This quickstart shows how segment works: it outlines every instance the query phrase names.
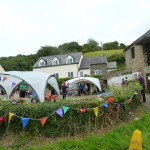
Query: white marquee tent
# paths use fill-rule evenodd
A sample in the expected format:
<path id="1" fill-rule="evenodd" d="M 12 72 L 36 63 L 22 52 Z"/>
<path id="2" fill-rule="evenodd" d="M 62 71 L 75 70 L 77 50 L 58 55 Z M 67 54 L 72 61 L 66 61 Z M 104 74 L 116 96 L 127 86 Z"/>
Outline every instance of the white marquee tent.
<path id="1" fill-rule="evenodd" d="M 92 84 L 96 86 L 99 90 L 99 91 L 103 91 L 101 89 L 101 85 L 99 81 L 99 79 L 92 77 L 81 77 L 77 78 L 71 79 L 67 81 L 66 82 L 67 85 L 69 82 L 69 88 L 70 90 L 73 86 L 73 85 L 78 83 L 79 82 L 87 82 Z"/>
<path id="2" fill-rule="evenodd" d="M 45 91 L 47 84 L 47 83 L 51 85 L 56 91 L 58 94 L 59 96 L 60 94 L 60 93 L 59 89 L 58 84 L 55 77 L 52 75 L 46 73 L 38 72 L 26 71 L 28 72 L 14 71 L 10 71 L 8 72 L 0 73 L 0 86 L 2 86 L 5 90 L 8 97 L 10 97 L 12 92 L 17 85 L 24 81 L 28 83 L 33 89 L 36 93 L 38 97 L 40 102 L 43 102 L 45 98 Z"/>

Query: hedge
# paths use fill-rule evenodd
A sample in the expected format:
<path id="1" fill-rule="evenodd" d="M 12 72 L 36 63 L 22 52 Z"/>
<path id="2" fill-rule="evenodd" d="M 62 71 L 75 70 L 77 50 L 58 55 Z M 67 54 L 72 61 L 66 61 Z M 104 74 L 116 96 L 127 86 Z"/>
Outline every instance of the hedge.
<path id="1" fill-rule="evenodd" d="M 132 101 L 130 99 L 124 103 L 120 102 L 110 102 L 109 104 L 107 96 L 103 102 L 98 98 L 87 99 L 81 100 L 66 100 L 58 102 L 54 102 L 34 103 L 35 104 L 29 103 L 25 103 L 21 105 L 14 105 L 9 101 L 1 101 L 1 106 L 0 113 L 1 117 L 6 115 L 6 122 L 0 123 L 0 127 L 1 131 L 0 134 L 3 135 L 7 131 L 16 133 L 23 132 L 29 132 L 31 135 L 36 136 L 42 135 L 47 137 L 74 136 L 78 134 L 86 134 L 90 132 L 104 127 L 108 125 L 111 125 L 115 123 L 120 120 L 124 120 L 128 116 L 128 112 L 136 109 L 140 102 L 139 94 L 133 94 Z M 66 106 L 70 108 L 63 117 L 62 117 L 56 113 L 56 110 L 62 107 L 62 106 Z M 21 120 L 22 116 L 24 118 L 31 118 L 25 129 L 22 128 L 22 124 Z M 46 122 L 44 126 L 41 125 L 40 119 L 44 117 L 48 117 Z M 8 125 L 8 120 L 10 112 L 14 114 L 11 119 Z M 98 116 L 95 115 L 93 108 L 95 108 L 98 107 Z M 81 113 L 80 110 L 81 108 L 86 110 L 86 113 Z M 118 110 L 118 104 L 120 104 L 120 108 Z M 107 104 L 108 102 L 108 107 L 103 104 Z"/>

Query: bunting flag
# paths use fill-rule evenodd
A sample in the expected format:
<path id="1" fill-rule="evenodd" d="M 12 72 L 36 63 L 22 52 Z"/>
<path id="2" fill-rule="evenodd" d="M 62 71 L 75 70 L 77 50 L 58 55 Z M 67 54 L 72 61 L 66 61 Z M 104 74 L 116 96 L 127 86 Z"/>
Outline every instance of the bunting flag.
<path id="1" fill-rule="evenodd" d="M 113 98 L 111 96 L 108 100 L 109 103 L 113 103 Z"/>
<path id="2" fill-rule="evenodd" d="M 7 77 L 4 76 L 3 79 L 3 81 L 7 80 Z"/>
<path id="3" fill-rule="evenodd" d="M 70 109 L 70 107 L 62 106 L 64 114 Z"/>
<path id="4" fill-rule="evenodd" d="M 6 119 L 5 115 L 4 117 L 3 115 L 0 119 L 0 123 L 3 123 Z"/>
<path id="5" fill-rule="evenodd" d="M 132 100 L 131 98 L 129 103 L 132 105 Z"/>
<path id="6" fill-rule="evenodd" d="M 105 107 L 108 108 L 108 103 L 106 103 L 102 105 Z"/>
<path id="7" fill-rule="evenodd" d="M 40 121 L 42 125 L 43 126 L 44 126 L 47 120 L 47 117 L 43 117 L 45 118 L 41 118 Z"/>
<path id="8" fill-rule="evenodd" d="M 135 92 L 134 95 L 137 95 L 139 93 Z"/>
<path id="9" fill-rule="evenodd" d="M 120 109 L 120 104 L 118 104 L 117 106 L 117 110 L 119 113 Z"/>
<path id="10" fill-rule="evenodd" d="M 80 113 L 85 113 L 86 111 L 86 109 L 80 109 Z"/>
<path id="11" fill-rule="evenodd" d="M 97 118 L 98 114 L 98 107 L 94 108 L 93 107 L 94 112 Z"/>
<path id="12" fill-rule="evenodd" d="M 56 110 L 56 113 L 62 117 L 63 117 L 63 112 L 62 108 L 58 108 L 60 109 Z"/>
<path id="13" fill-rule="evenodd" d="M 9 115 L 8 124 L 9 124 L 11 119 L 14 114 L 13 113 L 9 113 Z"/>
<path id="14" fill-rule="evenodd" d="M 30 119 L 31 118 L 22 118 L 22 121 L 23 129 L 26 127 Z"/>
<path id="15" fill-rule="evenodd" d="M 12 87 L 13 87 L 17 84 L 15 82 L 12 82 Z"/>
<path id="16" fill-rule="evenodd" d="M 133 133 L 133 135 L 130 143 L 129 150 L 142 150 L 142 136 L 140 131 L 139 130 L 135 130 Z"/>

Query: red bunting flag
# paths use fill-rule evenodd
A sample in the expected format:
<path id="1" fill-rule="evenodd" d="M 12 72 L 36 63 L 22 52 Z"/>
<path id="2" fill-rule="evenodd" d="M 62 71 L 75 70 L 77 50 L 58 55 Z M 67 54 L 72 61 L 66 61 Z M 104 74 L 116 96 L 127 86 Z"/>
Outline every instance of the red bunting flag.
<path id="1" fill-rule="evenodd" d="M 7 77 L 4 76 L 2 81 L 8 80 L 7 79 Z"/>
<path id="2" fill-rule="evenodd" d="M 4 116 L 0 118 L 0 123 L 3 123 L 6 119 L 6 117 Z"/>
<path id="3" fill-rule="evenodd" d="M 47 120 L 47 117 L 43 118 L 41 118 L 40 121 L 42 125 L 43 126 L 44 126 Z"/>
<path id="4" fill-rule="evenodd" d="M 86 111 L 86 109 L 80 109 L 80 113 L 85 113 Z"/>
<path id="5" fill-rule="evenodd" d="M 130 99 L 130 103 L 132 106 L 132 99 Z"/>

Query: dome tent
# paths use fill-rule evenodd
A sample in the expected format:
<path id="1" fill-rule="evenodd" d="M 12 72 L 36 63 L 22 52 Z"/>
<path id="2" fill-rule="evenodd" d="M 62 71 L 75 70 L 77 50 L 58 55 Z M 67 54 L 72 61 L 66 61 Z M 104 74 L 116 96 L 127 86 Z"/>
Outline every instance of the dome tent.
<path id="1" fill-rule="evenodd" d="M 60 94 L 58 84 L 55 77 L 52 75 L 46 73 L 38 72 L 26 71 L 28 72 L 18 71 L 8 71 L 10 72 L 5 72 L 0 74 L 0 84 L 5 90 L 8 97 L 10 97 L 11 94 L 15 87 L 20 84 L 20 83 L 24 81 L 28 83 L 34 90 L 36 93 L 38 97 L 40 102 L 43 102 L 45 98 L 45 89 L 48 82 L 54 89 L 55 89 L 59 96 Z"/>
<path id="2" fill-rule="evenodd" d="M 69 88 L 70 90 L 73 86 L 75 84 L 79 82 L 86 82 L 94 84 L 99 90 L 99 91 L 103 91 L 101 90 L 101 86 L 99 80 L 99 79 L 92 77 L 81 77 L 77 78 L 71 79 L 67 81 L 66 82 L 67 85 L 69 82 Z"/>

